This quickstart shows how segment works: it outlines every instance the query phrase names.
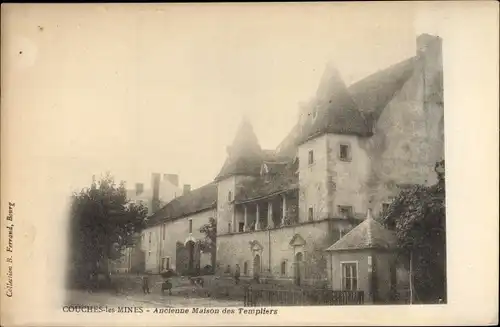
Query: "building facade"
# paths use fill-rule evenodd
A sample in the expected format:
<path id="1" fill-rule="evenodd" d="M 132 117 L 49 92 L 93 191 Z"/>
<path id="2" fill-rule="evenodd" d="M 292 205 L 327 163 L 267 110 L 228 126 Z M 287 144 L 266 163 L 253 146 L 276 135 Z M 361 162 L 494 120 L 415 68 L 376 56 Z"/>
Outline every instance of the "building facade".
<path id="1" fill-rule="evenodd" d="M 181 189 L 179 185 L 179 176 L 176 174 L 165 174 L 153 173 L 151 176 L 151 188 L 144 189 L 144 183 L 136 183 L 134 189 L 127 189 L 127 199 L 132 203 L 145 205 L 148 210 L 148 215 L 152 215 L 156 211 L 165 204 L 182 195 L 190 191 L 190 185 L 185 185 Z M 141 243 L 128 247 L 123 250 L 123 255 L 117 260 L 110 260 L 109 265 L 111 271 L 115 273 L 143 272 L 147 266 L 148 262 L 146 260 L 149 253 L 145 252 L 142 245 L 142 235 L 138 242 Z"/>
<path id="2" fill-rule="evenodd" d="M 149 215 L 153 214 L 165 204 L 177 197 L 190 190 L 190 185 L 186 184 L 181 188 L 179 184 L 179 176 L 176 174 L 167 174 L 153 173 L 151 176 L 151 184 L 150 188 L 145 188 L 143 183 L 136 183 L 134 189 L 127 189 L 127 197 L 131 202 L 147 206 Z"/>
<path id="3" fill-rule="evenodd" d="M 242 277 L 269 277 L 286 282 L 332 284 L 329 248 L 366 218 L 369 209 L 378 218 L 402 188 L 415 184 L 432 184 L 436 182 L 435 163 L 444 158 L 443 79 L 440 38 L 424 34 L 417 38 L 415 56 L 375 73 L 348 87 L 344 83 L 335 67 L 327 66 L 315 96 L 301 107 L 298 122 L 276 150 L 262 150 L 248 120 L 243 121 L 232 144 L 228 149 L 227 158 L 214 182 L 174 200 L 152 216 L 149 228 L 145 230 L 146 244 L 154 257 L 154 252 L 169 253 L 169 267 L 178 270 L 186 260 L 184 255 L 172 256 L 175 246 L 195 244 L 204 238 L 197 227 L 207 223 L 209 218 L 216 218 L 217 232 L 215 269 L 217 274 L 231 273 L 239 265 Z M 189 267 L 201 265 L 195 248 L 188 257 Z M 152 271 L 161 269 L 161 260 L 147 259 L 147 268 Z M 163 227 L 168 243 L 154 242 L 156 234 L 161 235 Z"/>

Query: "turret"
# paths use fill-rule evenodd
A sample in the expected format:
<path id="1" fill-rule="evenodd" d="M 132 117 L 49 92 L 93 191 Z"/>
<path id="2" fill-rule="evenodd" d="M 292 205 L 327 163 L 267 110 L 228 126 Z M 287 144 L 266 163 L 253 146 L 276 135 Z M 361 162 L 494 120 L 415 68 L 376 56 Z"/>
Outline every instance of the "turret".
<path id="1" fill-rule="evenodd" d="M 300 196 L 299 201 L 299 220 L 304 221 L 319 220 L 331 217 L 347 218 L 365 210 L 363 195 L 359 193 L 362 178 L 364 178 L 364 172 L 368 170 L 369 159 L 360 146 L 360 140 L 372 135 L 372 132 L 349 92 L 339 73 L 332 64 L 328 64 L 319 85 L 316 95 L 316 104 L 310 107 L 314 110 L 309 116 L 302 129 L 298 147 Z"/>
<path id="2" fill-rule="evenodd" d="M 217 228 L 217 233 L 220 234 L 230 233 L 236 231 L 236 214 L 233 202 L 238 193 L 238 185 L 245 180 L 252 179 L 259 176 L 263 158 L 263 153 L 251 124 L 247 118 L 244 118 L 239 127 L 236 135 L 232 143 L 228 148 L 226 160 L 215 180 L 218 186 L 218 198 L 217 203 L 218 207 Z"/>

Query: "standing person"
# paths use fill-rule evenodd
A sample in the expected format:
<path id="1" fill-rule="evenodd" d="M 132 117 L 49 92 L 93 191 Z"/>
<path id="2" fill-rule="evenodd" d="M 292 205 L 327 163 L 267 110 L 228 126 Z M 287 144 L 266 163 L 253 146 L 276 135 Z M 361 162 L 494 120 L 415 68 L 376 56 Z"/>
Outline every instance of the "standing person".
<path id="1" fill-rule="evenodd" d="M 236 264 L 234 276 L 236 286 L 237 285 L 239 284 L 240 276 L 240 269 L 239 264 Z"/>
<path id="2" fill-rule="evenodd" d="M 143 290 L 144 294 L 148 294 L 150 293 L 149 284 L 149 278 L 148 276 L 144 276 L 143 279 Z"/>

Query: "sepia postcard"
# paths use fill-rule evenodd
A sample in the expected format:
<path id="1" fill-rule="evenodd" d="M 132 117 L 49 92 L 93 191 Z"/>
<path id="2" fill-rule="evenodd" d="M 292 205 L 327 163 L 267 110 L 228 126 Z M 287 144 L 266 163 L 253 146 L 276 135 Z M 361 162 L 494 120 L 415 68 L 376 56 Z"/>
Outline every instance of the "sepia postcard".
<path id="1" fill-rule="evenodd" d="M 498 323 L 498 26 L 498 3 L 489 1 L 449 2 L 122 4 L 3 4 L 1 15 L 1 169 L 2 266 L 1 326 L 133 326 L 362 325 L 494 325 Z"/>

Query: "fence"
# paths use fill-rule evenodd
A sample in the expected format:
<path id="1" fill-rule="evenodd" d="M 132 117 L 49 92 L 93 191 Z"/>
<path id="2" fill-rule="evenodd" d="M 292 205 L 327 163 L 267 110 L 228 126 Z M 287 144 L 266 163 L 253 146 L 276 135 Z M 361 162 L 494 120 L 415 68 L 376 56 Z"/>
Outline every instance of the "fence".
<path id="1" fill-rule="evenodd" d="M 291 306 L 314 305 L 360 305 L 364 303 L 364 291 L 346 291 L 319 289 L 285 290 L 287 289 L 258 289 L 250 287 L 246 287 L 244 293 L 244 306 Z"/>

